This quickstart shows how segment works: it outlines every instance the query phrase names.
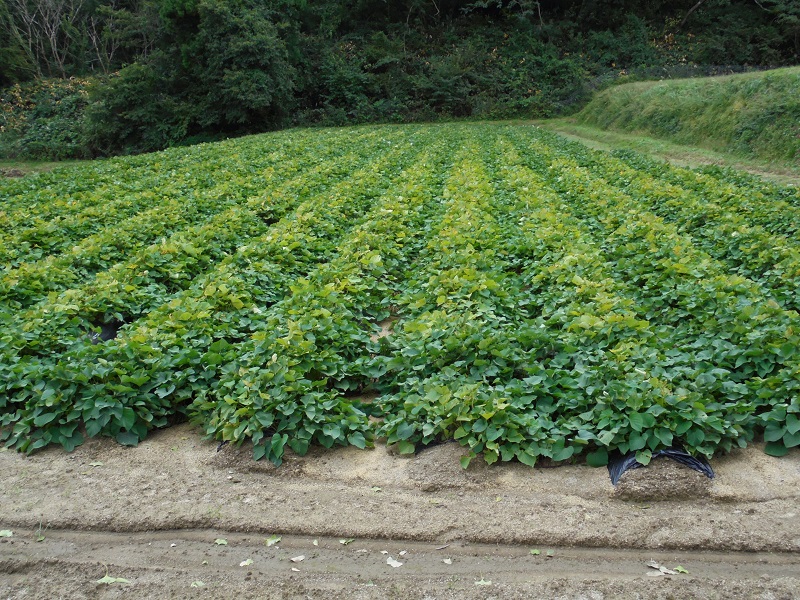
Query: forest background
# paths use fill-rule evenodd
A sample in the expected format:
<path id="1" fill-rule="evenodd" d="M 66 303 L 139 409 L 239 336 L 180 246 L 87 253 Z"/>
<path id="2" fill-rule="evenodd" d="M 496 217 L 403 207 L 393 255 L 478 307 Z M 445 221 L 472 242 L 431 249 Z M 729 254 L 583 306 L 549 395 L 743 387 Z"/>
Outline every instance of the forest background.
<path id="1" fill-rule="evenodd" d="M 538 118 L 567 114 L 583 106 L 594 91 L 624 81 L 729 73 L 800 63 L 800 3 L 795 0 L 478 0 L 314 0 L 0 0 L 0 157 L 50 159 L 81 158 L 134 153 L 293 126 L 471 119 Z"/>

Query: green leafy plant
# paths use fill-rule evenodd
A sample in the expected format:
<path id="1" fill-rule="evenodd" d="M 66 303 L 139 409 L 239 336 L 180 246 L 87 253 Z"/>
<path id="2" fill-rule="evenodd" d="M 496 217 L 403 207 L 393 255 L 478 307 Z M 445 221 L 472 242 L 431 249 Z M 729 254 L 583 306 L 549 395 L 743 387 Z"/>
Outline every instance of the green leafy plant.
<path id="1" fill-rule="evenodd" d="M 0 281 L 0 442 L 27 453 L 55 443 L 70 451 L 89 437 L 105 435 L 134 446 L 155 429 L 187 417 L 214 440 L 252 446 L 254 458 L 281 464 L 288 454 L 305 455 L 313 445 L 368 447 L 380 440 L 409 455 L 433 443 L 455 442 L 462 447 L 461 462 L 578 462 L 604 467 L 612 452 L 633 453 L 645 465 L 659 449 L 678 445 L 707 458 L 763 437 L 767 452 L 778 457 L 800 446 L 800 367 L 798 313 L 800 195 L 795 190 L 722 170 L 690 170 L 652 162 L 631 153 L 599 153 L 534 128 L 475 124 L 286 132 L 98 163 L 22 181 L 0 181 L 3 205 L 0 253 L 7 260 Z"/>

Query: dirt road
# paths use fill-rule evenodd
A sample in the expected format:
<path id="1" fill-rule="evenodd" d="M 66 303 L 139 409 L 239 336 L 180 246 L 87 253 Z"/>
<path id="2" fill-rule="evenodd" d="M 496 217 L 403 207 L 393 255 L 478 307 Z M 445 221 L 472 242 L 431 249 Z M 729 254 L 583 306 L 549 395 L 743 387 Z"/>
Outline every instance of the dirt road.
<path id="1" fill-rule="evenodd" d="M 651 467 L 627 473 L 615 490 L 604 470 L 575 465 L 549 469 L 475 463 L 465 472 L 457 463 L 461 449 L 452 443 L 432 448 L 412 458 L 396 457 L 388 449 L 316 451 L 306 457 L 289 457 L 282 467 L 253 462 L 246 451 L 204 441 L 184 424 L 158 433 L 136 448 L 123 448 L 108 440 L 92 440 L 69 455 L 53 448 L 28 458 L 9 451 L 0 452 L 0 530 L 12 531 L 12 537 L 0 537 L 0 599 L 45 598 L 594 598 L 800 598 L 800 452 L 780 459 L 768 457 L 757 446 L 714 461 L 714 481 L 669 461 L 655 461 Z M 646 563 L 652 560 L 669 569 L 681 565 L 688 573 L 662 576 Z M 97 584 L 105 575 L 130 581 Z M 266 540 L 276 534 L 282 540 L 268 547 Z"/>

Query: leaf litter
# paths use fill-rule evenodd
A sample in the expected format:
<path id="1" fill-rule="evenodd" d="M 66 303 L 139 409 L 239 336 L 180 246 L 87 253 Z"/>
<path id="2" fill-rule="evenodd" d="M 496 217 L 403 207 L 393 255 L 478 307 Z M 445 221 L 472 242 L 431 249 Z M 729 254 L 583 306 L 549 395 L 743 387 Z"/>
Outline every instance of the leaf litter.
<path id="1" fill-rule="evenodd" d="M 679 571 L 668 568 L 660 564 L 656 560 L 651 560 L 647 562 L 647 566 L 655 570 L 647 573 L 647 575 L 657 577 L 655 576 L 668 575 L 675 575 L 679 574 Z"/>

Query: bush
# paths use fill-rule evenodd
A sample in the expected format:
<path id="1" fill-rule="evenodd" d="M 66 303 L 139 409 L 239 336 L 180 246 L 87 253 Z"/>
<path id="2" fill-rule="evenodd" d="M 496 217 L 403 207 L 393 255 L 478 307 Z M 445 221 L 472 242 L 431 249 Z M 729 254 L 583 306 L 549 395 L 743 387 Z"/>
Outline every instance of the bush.
<path id="1" fill-rule="evenodd" d="M 104 155 L 121 153 L 130 154 L 162 149 L 176 144 L 189 135 L 189 122 L 191 117 L 185 113 L 187 108 L 176 93 L 172 93 L 170 82 L 158 73 L 161 66 L 168 58 L 158 53 L 148 63 L 130 65 L 108 79 L 103 86 L 99 86 L 92 95 L 92 104 L 88 107 L 85 123 L 87 140 L 96 153 Z"/>
<path id="2" fill-rule="evenodd" d="M 0 157 L 45 160 L 88 158 L 92 156 L 88 143 L 84 127 L 85 110 L 89 100 L 89 91 L 93 84 L 92 80 L 72 78 L 68 80 L 49 79 L 15 85 L 3 90 L 0 96 Z"/>

